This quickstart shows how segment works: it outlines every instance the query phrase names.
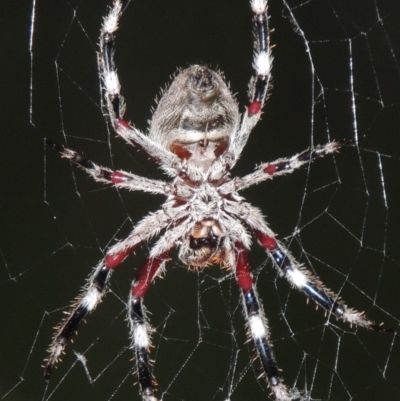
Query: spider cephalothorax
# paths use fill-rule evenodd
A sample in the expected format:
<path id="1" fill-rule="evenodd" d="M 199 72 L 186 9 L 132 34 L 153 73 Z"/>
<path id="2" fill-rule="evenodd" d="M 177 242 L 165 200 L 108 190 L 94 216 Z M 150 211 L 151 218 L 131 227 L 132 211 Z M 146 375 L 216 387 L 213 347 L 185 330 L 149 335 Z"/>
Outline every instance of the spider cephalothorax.
<path id="1" fill-rule="evenodd" d="M 97 165 L 82 154 L 48 141 L 52 148 L 79 166 L 99 182 L 110 183 L 119 188 L 162 194 L 167 198 L 161 209 L 148 215 L 137 224 L 128 237 L 110 248 L 105 256 L 94 269 L 76 304 L 57 330 L 49 350 L 45 374 L 47 379 L 82 319 L 97 306 L 106 292 L 108 280 L 113 270 L 144 241 L 160 236 L 153 246 L 146 261 L 137 271 L 128 302 L 129 310 L 128 318 L 130 326 L 142 401 L 156 401 L 156 390 L 150 362 L 151 333 L 141 302 L 154 279 L 163 269 L 171 251 L 177 248 L 180 260 L 189 268 L 199 269 L 216 264 L 233 271 L 240 289 L 249 331 L 273 395 L 278 401 L 286 401 L 301 398 L 300 392 L 285 387 L 269 342 L 269 330 L 262 306 L 258 298 L 248 259 L 252 235 L 267 252 L 281 276 L 332 315 L 349 323 L 370 329 L 385 330 L 358 312 L 350 308 L 314 276 L 297 262 L 268 226 L 259 210 L 248 203 L 238 194 L 241 190 L 277 176 L 291 173 L 303 165 L 336 151 L 348 141 L 332 142 L 306 150 L 291 157 L 261 164 L 251 173 L 243 177 L 230 178 L 230 171 L 239 158 L 251 131 L 259 120 L 269 87 L 272 58 L 270 53 L 267 8 L 267 0 L 250 0 L 254 16 L 255 51 L 253 64 L 255 72 L 250 82 L 250 103 L 242 115 L 234 98 L 221 74 L 205 66 L 195 65 L 179 72 L 168 89 L 164 92 L 154 113 L 148 134 L 144 134 L 123 119 L 125 107 L 120 92 L 120 86 L 113 58 L 115 33 L 121 13 L 122 5 L 120 0 L 115 0 L 101 28 L 99 63 L 107 112 L 116 131 L 128 143 L 144 151 L 173 179 L 169 182 L 157 181 L 122 171 L 114 171 Z"/>

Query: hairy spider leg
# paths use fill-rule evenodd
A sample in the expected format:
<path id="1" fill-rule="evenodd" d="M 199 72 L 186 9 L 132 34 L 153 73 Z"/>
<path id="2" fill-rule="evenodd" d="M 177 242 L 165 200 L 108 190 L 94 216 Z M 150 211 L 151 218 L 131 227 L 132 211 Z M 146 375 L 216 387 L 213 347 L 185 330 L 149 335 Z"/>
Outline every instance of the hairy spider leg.
<path id="1" fill-rule="evenodd" d="M 269 330 L 266 318 L 262 307 L 258 299 L 253 279 L 248 260 L 248 253 L 242 243 L 238 242 L 234 245 L 237 250 L 236 269 L 235 268 L 236 279 L 242 293 L 244 309 L 248 324 L 250 334 L 256 346 L 257 352 L 259 357 L 268 382 L 276 397 L 280 401 L 286 401 L 294 399 L 297 395 L 286 387 L 283 383 L 269 340 Z"/>
<path id="2" fill-rule="evenodd" d="M 135 351 L 135 356 L 137 369 L 137 373 L 143 401 L 156 401 L 155 392 L 156 383 L 152 373 L 150 354 L 151 338 L 150 334 L 151 330 L 147 323 L 145 311 L 142 304 L 142 299 L 148 290 L 151 283 L 163 268 L 165 261 L 168 256 L 169 250 L 156 257 L 149 257 L 140 268 L 137 273 L 136 279 L 133 281 L 129 301 L 129 321 L 131 330 L 132 344 Z"/>
<path id="3" fill-rule="evenodd" d="M 255 71 L 254 75 L 251 80 L 249 86 L 249 95 L 251 102 L 248 107 L 248 115 L 252 116 L 260 113 L 265 101 L 267 94 L 269 81 L 271 77 L 270 72 L 272 64 L 272 59 L 269 42 L 269 35 L 270 31 L 268 25 L 267 4 L 267 0 L 251 0 L 250 2 L 252 10 L 254 14 L 253 23 L 253 32 L 255 39 L 255 50 L 253 63 L 253 67 Z"/>
<path id="4" fill-rule="evenodd" d="M 347 306 L 339 296 L 325 286 L 320 280 L 298 263 L 286 248 L 272 236 L 255 229 L 254 233 L 261 246 L 268 251 L 282 275 L 296 288 L 301 291 L 309 298 L 322 307 L 328 312 L 337 318 L 347 322 L 351 325 L 361 326 L 368 329 L 385 332 L 390 332 L 391 330 L 370 320 L 364 316 L 364 312 L 359 312 Z"/>
<path id="5" fill-rule="evenodd" d="M 156 276 L 163 271 L 164 265 L 169 253 L 181 239 L 183 234 L 181 226 L 175 226 L 168 229 L 157 241 L 153 246 L 147 259 L 138 271 L 135 279 L 132 284 L 128 305 L 129 312 L 128 318 L 131 331 L 132 347 L 135 351 L 135 355 L 138 377 L 143 401 L 158 401 L 154 394 L 156 383 L 151 371 L 150 351 L 151 341 L 151 329 L 147 322 L 144 308 L 142 304 L 142 300 Z"/>
<path id="6" fill-rule="evenodd" d="M 82 293 L 74 304 L 72 311 L 68 312 L 68 317 L 60 325 L 56 327 L 56 333 L 48 350 L 49 354 L 45 368 L 44 376 L 47 381 L 50 377 L 51 371 L 59 360 L 66 346 L 77 331 L 78 327 L 87 315 L 94 310 L 101 300 L 106 290 L 107 283 L 110 277 L 111 270 L 119 265 L 137 246 L 133 246 L 125 251 L 115 255 L 109 255 L 98 264 L 89 280 L 89 284 L 83 288 Z"/>
<path id="7" fill-rule="evenodd" d="M 44 376 L 47 381 L 49 379 L 52 370 L 59 360 L 65 348 L 73 336 L 76 332 L 79 325 L 88 314 L 94 310 L 101 301 L 106 292 L 107 286 L 112 270 L 116 268 L 144 241 L 159 233 L 159 231 L 167 225 L 169 219 L 164 212 L 157 212 L 144 218 L 135 228 L 128 238 L 116 244 L 109 249 L 105 257 L 96 267 L 90 276 L 87 284 L 82 288 L 81 295 L 77 297 L 70 312 L 67 312 L 67 318 L 58 326 L 52 342 L 48 349 L 49 355 L 46 361 Z"/>
<path id="8" fill-rule="evenodd" d="M 54 143 L 49 139 L 46 139 L 46 144 L 58 153 L 64 158 L 68 159 L 82 169 L 96 181 L 98 182 L 114 184 L 117 188 L 125 188 L 131 190 L 139 190 L 146 192 L 162 194 L 167 195 L 169 190 L 169 185 L 163 181 L 150 179 L 120 170 L 114 171 L 108 168 L 100 166 L 89 159 L 82 153 L 67 148 L 62 145 Z"/>
<path id="9" fill-rule="evenodd" d="M 290 158 L 282 158 L 272 162 L 264 163 L 257 167 L 253 172 L 241 177 L 235 177 L 231 180 L 221 185 L 220 189 L 220 193 L 229 194 L 235 191 L 240 191 L 267 180 L 275 177 L 292 173 L 304 165 L 307 165 L 311 162 L 325 156 L 339 151 L 340 148 L 346 145 L 352 144 L 352 140 L 345 140 L 341 141 L 335 141 L 322 145 L 318 145 L 313 148 L 309 148 L 297 154 Z"/>
<path id="10" fill-rule="evenodd" d="M 114 60 L 114 50 L 115 32 L 118 28 L 118 22 L 121 15 L 122 8 L 122 4 L 120 0 L 114 0 L 113 4 L 105 18 L 101 30 L 100 41 L 99 68 L 105 94 L 104 97 L 111 121 L 116 132 L 130 144 L 144 151 L 156 161 L 161 164 L 163 169 L 169 174 L 174 176 L 181 166 L 181 160 L 175 155 L 150 139 L 149 137 L 130 125 L 123 117 L 125 110 L 125 105 L 124 100 L 120 93 L 121 88 Z"/>
<path id="11" fill-rule="evenodd" d="M 59 361 L 66 346 L 76 332 L 79 325 L 87 315 L 90 312 L 96 307 L 101 297 L 105 290 L 107 282 L 109 278 L 109 270 L 102 261 L 95 269 L 92 277 L 91 277 L 89 286 L 83 290 L 83 294 L 77 299 L 79 299 L 78 303 L 74 303 L 72 311 L 68 313 L 67 319 L 62 322 L 60 326 L 55 327 L 56 331 L 51 344 L 48 350 L 49 354 L 48 358 L 45 359 L 46 363 L 44 374 L 45 379 L 49 380 L 52 370 Z"/>
<path id="12" fill-rule="evenodd" d="M 268 25 L 267 0 L 251 0 L 250 4 L 254 15 L 253 20 L 254 48 L 253 65 L 254 73 L 250 80 L 248 92 L 250 103 L 246 111 L 243 116 L 240 128 L 234 135 L 230 144 L 230 151 L 233 156 L 233 162 L 230 167 L 238 160 L 252 130 L 261 117 L 261 112 L 266 100 L 271 80 L 271 69 L 273 60 L 269 40 L 269 35 L 270 31 Z"/>

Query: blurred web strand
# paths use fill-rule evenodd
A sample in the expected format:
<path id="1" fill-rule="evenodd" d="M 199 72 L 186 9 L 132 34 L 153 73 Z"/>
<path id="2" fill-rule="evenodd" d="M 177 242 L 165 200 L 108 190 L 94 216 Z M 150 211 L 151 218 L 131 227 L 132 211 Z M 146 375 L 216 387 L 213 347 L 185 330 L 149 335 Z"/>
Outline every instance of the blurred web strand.
<path id="1" fill-rule="evenodd" d="M 35 24 L 36 2 L 36 0 L 33 0 L 32 5 L 31 21 L 30 28 L 29 53 L 30 51 L 30 96 L 30 103 L 29 110 L 30 122 L 33 126 L 34 125 L 33 120 L 33 64 L 34 60 L 33 45 L 34 30 Z"/>

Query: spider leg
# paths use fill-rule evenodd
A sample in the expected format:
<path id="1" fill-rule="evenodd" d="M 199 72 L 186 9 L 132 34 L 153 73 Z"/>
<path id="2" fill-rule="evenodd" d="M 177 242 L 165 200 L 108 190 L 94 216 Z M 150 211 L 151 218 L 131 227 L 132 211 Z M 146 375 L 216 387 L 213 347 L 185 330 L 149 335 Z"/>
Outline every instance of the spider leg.
<path id="1" fill-rule="evenodd" d="M 138 271 L 136 278 L 132 284 L 128 305 L 129 305 L 128 319 L 131 330 L 132 346 L 134 350 L 137 368 L 137 373 L 140 386 L 142 401 L 158 401 L 155 395 L 156 382 L 152 373 L 150 356 L 151 338 L 151 329 L 147 321 L 145 312 L 142 300 L 156 276 L 162 271 L 166 260 L 171 249 L 175 247 L 183 235 L 182 225 L 173 228 L 165 233 L 157 242 L 152 249 L 148 258 Z"/>
<path id="2" fill-rule="evenodd" d="M 132 285 L 128 308 L 129 308 L 128 319 L 131 330 L 132 346 L 134 349 L 137 369 L 137 373 L 143 401 L 156 401 L 155 392 L 156 383 L 152 373 L 150 356 L 151 338 L 151 329 L 147 323 L 145 310 L 142 303 L 142 299 L 154 279 L 164 266 L 165 260 L 168 256 L 168 252 L 165 252 L 160 255 L 152 258 L 148 258 L 138 271 L 136 278 Z"/>
<path id="3" fill-rule="evenodd" d="M 258 229 L 253 230 L 258 241 L 267 251 L 274 261 L 280 273 L 295 287 L 315 302 L 337 318 L 349 323 L 349 324 L 363 327 L 367 329 L 385 332 L 392 331 L 381 325 L 379 325 L 364 316 L 364 312 L 360 312 L 349 307 L 341 300 L 339 296 L 329 289 L 316 277 L 297 262 L 284 245 L 275 239 L 273 235 L 262 231 Z"/>
<path id="4" fill-rule="evenodd" d="M 272 59 L 269 41 L 269 36 L 270 32 L 268 24 L 267 4 L 267 0 L 251 0 L 250 2 L 252 10 L 254 14 L 253 22 L 253 26 L 255 41 L 255 49 L 254 53 L 253 66 L 255 73 L 249 84 L 249 95 L 251 102 L 247 111 L 249 116 L 257 115 L 256 119 L 259 119 L 261 110 L 263 106 L 267 95 L 269 82 L 271 77 L 270 72 L 272 64 Z"/>
<path id="5" fill-rule="evenodd" d="M 336 317 L 351 324 L 378 331 L 391 332 L 392 330 L 377 324 L 365 317 L 363 312 L 359 312 L 349 307 L 341 300 L 339 296 L 329 289 L 325 287 L 321 281 L 297 262 L 283 244 L 276 240 L 274 232 L 268 226 L 265 222 L 261 211 L 257 208 L 246 202 L 242 202 L 235 205 L 226 204 L 225 209 L 228 213 L 236 215 L 239 219 L 246 223 L 252 230 L 261 246 L 265 249 L 274 261 L 279 273 L 285 277 L 291 284 L 310 298 L 317 304 L 321 306 Z"/>
<path id="6" fill-rule="evenodd" d="M 330 154 L 337 152 L 344 146 L 352 144 L 352 140 L 344 140 L 340 141 L 333 141 L 326 144 L 307 149 L 289 158 L 282 158 L 269 163 L 264 163 L 257 167 L 255 171 L 243 177 L 237 177 L 221 186 L 220 191 L 224 193 L 230 193 L 233 191 L 239 191 L 260 183 L 275 176 L 279 176 L 292 173 L 304 165 Z"/>
<path id="7" fill-rule="evenodd" d="M 261 117 L 261 112 L 265 102 L 267 95 L 271 79 L 270 73 L 273 59 L 271 54 L 271 50 L 269 42 L 269 36 L 270 32 L 268 24 L 267 4 L 267 0 L 250 0 L 251 7 L 254 14 L 253 23 L 253 28 L 255 40 L 254 45 L 254 55 L 253 62 L 254 74 L 249 83 L 249 97 L 251 101 L 244 114 L 240 129 L 234 138 L 231 144 L 230 149 L 234 155 L 237 161 L 248 139 L 249 134 Z"/>
<path id="8" fill-rule="evenodd" d="M 120 93 L 121 86 L 118 77 L 114 59 L 114 48 L 115 32 L 118 28 L 118 22 L 121 15 L 122 7 L 122 2 L 119 0 L 114 0 L 113 4 L 109 12 L 106 16 L 101 29 L 99 63 L 100 74 L 104 89 L 106 105 L 114 127 L 117 133 L 129 143 L 144 151 L 158 162 L 163 165 L 163 169 L 169 174 L 174 176 L 181 165 L 179 158 L 150 139 L 149 137 L 130 125 L 123 117 L 125 106 L 123 98 Z"/>
<path id="9" fill-rule="evenodd" d="M 120 188 L 126 188 L 130 190 L 140 190 L 146 192 L 156 193 L 168 195 L 169 189 L 168 191 L 169 185 L 162 181 L 149 179 L 123 171 L 114 171 L 108 168 L 100 166 L 89 159 L 82 153 L 70 149 L 58 144 L 53 143 L 50 139 L 46 139 L 46 143 L 63 157 L 69 159 L 79 167 L 85 171 L 97 181 L 104 183 L 110 183 Z"/>
<path id="10" fill-rule="evenodd" d="M 81 294 L 77 299 L 67 317 L 57 328 L 52 342 L 48 350 L 49 354 L 45 368 L 44 377 L 48 381 L 52 370 L 59 360 L 66 346 L 76 332 L 79 325 L 88 314 L 93 311 L 105 295 L 108 281 L 114 268 L 118 267 L 123 260 L 138 247 L 140 243 L 159 233 L 159 231 L 169 223 L 169 217 L 162 211 L 150 215 L 145 218 L 138 224 L 129 237 L 110 248 L 105 257 L 95 268 L 89 278 L 88 282 L 83 288 Z"/>
<path id="11" fill-rule="evenodd" d="M 257 295 L 248 261 L 248 253 L 242 243 L 238 242 L 235 244 L 237 251 L 237 256 L 235 273 L 237 281 L 242 293 L 244 309 L 249 328 L 249 332 L 256 346 L 258 355 L 270 386 L 275 396 L 278 401 L 288 401 L 299 398 L 299 394 L 297 390 L 289 390 L 283 383 L 269 340 L 269 330 L 266 317 Z"/>

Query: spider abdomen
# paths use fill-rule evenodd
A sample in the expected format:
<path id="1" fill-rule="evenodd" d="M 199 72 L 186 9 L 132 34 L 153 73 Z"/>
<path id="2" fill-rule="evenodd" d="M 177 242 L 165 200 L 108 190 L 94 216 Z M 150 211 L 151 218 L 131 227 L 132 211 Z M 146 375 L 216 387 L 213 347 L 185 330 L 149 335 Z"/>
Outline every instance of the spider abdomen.
<path id="1" fill-rule="evenodd" d="M 149 134 L 150 138 L 159 143 L 183 160 L 187 160 L 204 171 L 208 170 L 215 159 L 221 156 L 228 148 L 230 137 L 235 134 L 238 129 L 240 117 L 237 104 L 230 90 L 220 73 L 202 65 L 194 65 L 182 71 L 177 75 L 169 88 L 165 91 L 153 116 L 151 128 Z"/>

